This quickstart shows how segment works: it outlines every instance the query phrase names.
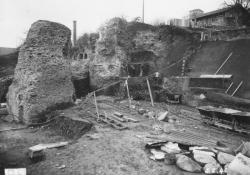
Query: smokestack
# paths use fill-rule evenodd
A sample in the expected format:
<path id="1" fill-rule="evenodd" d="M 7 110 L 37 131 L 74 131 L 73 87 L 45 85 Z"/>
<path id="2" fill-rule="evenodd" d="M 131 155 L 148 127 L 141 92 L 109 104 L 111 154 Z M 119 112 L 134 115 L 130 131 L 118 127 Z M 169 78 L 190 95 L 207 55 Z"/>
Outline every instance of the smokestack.
<path id="1" fill-rule="evenodd" d="M 144 24 L 144 0 L 143 0 L 142 11 L 142 21 Z"/>
<path id="2" fill-rule="evenodd" d="M 77 33 L 76 29 L 77 25 L 76 27 L 77 23 L 77 21 L 74 20 L 73 23 L 73 46 L 76 46 L 76 38 L 77 36 L 76 31 Z"/>

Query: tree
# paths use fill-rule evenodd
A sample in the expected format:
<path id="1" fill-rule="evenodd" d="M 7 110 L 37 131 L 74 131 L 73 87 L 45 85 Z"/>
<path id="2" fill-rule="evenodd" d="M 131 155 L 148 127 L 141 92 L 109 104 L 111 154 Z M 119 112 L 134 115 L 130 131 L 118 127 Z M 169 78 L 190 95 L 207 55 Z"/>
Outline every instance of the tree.
<path id="1" fill-rule="evenodd" d="M 244 7 L 242 8 L 249 9 L 250 7 L 250 0 L 228 0 L 224 1 L 225 6 L 230 7 L 238 5 Z"/>
<path id="2" fill-rule="evenodd" d="M 224 3 L 225 6 L 228 7 L 232 7 L 236 14 L 239 14 L 237 15 L 236 15 L 234 21 L 235 19 L 235 23 L 239 26 L 240 22 L 239 20 L 239 16 L 242 16 L 240 17 L 241 19 L 241 25 L 243 24 L 249 26 L 250 24 L 250 12 L 249 14 L 250 6 L 250 0 L 226 0 Z M 242 9 L 245 9 L 245 11 L 242 15 L 241 12 L 242 14 Z"/>

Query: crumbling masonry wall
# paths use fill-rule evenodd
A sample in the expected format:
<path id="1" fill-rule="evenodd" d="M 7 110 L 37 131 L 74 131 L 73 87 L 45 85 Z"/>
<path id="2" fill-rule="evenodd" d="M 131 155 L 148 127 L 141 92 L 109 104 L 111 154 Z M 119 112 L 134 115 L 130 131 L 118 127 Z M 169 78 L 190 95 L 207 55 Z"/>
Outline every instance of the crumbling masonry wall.
<path id="1" fill-rule="evenodd" d="M 22 46 L 19 53 L 17 66 L 15 67 L 14 79 L 9 89 L 7 96 L 8 112 L 13 115 L 15 120 L 26 123 L 38 122 L 44 120 L 44 114 L 52 109 L 66 105 L 73 102 L 72 98 L 74 93 L 74 88 L 71 79 L 71 74 L 69 64 L 67 59 L 71 45 L 70 38 L 70 30 L 65 26 L 57 23 L 46 21 L 41 21 L 41 20 L 32 24 L 27 36 L 25 43 Z"/>

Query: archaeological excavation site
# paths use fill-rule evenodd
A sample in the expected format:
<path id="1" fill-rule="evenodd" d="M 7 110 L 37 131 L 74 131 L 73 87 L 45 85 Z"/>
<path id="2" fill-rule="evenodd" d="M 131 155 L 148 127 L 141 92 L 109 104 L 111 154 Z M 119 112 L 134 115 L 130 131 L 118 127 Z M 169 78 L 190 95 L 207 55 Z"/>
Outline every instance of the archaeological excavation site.
<path id="1" fill-rule="evenodd" d="M 114 17 L 102 23 L 96 32 L 80 34 L 76 33 L 80 21 L 74 21 L 70 27 L 57 22 L 46 20 L 33 21 L 22 44 L 14 49 L 0 49 L 0 174 L 8 175 L 162 175 L 218 174 L 223 175 L 250 175 L 250 15 L 249 10 L 236 3 L 236 5 L 205 13 L 197 9 L 190 11 L 189 18 L 181 25 L 177 19 L 172 19 L 169 23 L 149 24 L 140 19 L 128 20 L 122 17 Z"/>

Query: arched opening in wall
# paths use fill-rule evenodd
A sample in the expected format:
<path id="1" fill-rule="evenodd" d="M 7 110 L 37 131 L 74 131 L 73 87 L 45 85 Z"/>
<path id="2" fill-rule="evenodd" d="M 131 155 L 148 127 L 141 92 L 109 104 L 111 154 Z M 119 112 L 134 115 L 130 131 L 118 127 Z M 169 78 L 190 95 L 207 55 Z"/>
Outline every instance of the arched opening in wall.
<path id="1" fill-rule="evenodd" d="M 82 60 L 83 58 L 83 53 L 80 53 L 79 55 L 79 59 Z"/>
<path id="2" fill-rule="evenodd" d="M 87 53 L 84 54 L 84 59 L 87 59 L 88 57 Z"/>
<path id="3" fill-rule="evenodd" d="M 156 69 L 156 65 L 155 63 L 157 56 L 151 51 L 137 51 L 139 52 L 134 52 L 130 54 L 131 61 L 130 62 L 128 65 L 127 70 L 129 76 L 134 77 L 146 76 L 150 74 L 150 72 L 151 72 Z"/>
<path id="4" fill-rule="evenodd" d="M 76 98 L 80 98 L 85 96 L 90 92 L 90 88 L 89 77 L 87 77 L 83 79 L 74 79 L 73 82 L 74 87 L 75 91 L 75 94 Z"/>

